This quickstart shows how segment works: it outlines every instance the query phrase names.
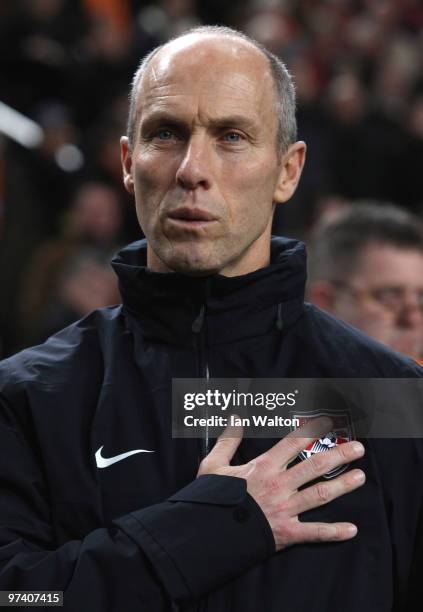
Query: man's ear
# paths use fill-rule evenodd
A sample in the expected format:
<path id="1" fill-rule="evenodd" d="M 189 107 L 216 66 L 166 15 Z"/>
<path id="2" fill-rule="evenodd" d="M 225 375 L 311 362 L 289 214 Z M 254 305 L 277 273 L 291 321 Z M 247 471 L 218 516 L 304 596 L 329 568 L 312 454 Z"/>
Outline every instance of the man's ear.
<path id="1" fill-rule="evenodd" d="M 281 168 L 279 177 L 274 194 L 273 201 L 277 203 L 282 203 L 288 201 L 294 193 L 298 184 L 304 166 L 306 153 L 306 144 L 302 141 L 297 141 L 290 146 L 281 159 Z"/>
<path id="2" fill-rule="evenodd" d="M 132 153 L 129 144 L 128 137 L 124 136 L 120 138 L 121 155 L 121 159 L 123 174 L 123 179 L 124 185 L 126 189 L 130 194 L 134 195 L 134 186 L 132 174 Z"/>
<path id="3" fill-rule="evenodd" d="M 332 283 L 323 280 L 310 283 L 307 288 L 307 299 L 315 305 L 330 313 L 335 314 L 337 295 L 336 289 Z"/>

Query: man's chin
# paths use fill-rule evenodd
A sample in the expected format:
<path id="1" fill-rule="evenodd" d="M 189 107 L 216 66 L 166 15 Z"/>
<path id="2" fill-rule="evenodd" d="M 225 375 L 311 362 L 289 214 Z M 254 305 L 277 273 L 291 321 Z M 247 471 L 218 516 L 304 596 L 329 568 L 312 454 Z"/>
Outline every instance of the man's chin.
<path id="1" fill-rule="evenodd" d="M 166 264 L 168 268 L 174 272 L 194 277 L 203 277 L 218 273 L 221 268 L 217 265 L 211 265 L 211 261 L 190 260 L 174 258 Z"/>
<path id="2" fill-rule="evenodd" d="M 416 342 L 415 340 L 401 339 L 396 338 L 390 345 L 394 350 L 410 357 L 415 358 L 419 356 L 421 352 L 422 348 L 422 344 Z"/>
<path id="3" fill-rule="evenodd" d="M 223 264 L 219 261 L 216 261 L 216 254 L 198 250 L 195 253 L 194 249 L 189 247 L 185 249 L 178 248 L 174 246 L 170 249 L 158 249 L 154 251 L 149 249 L 148 258 L 147 256 L 148 265 L 151 269 L 160 272 L 174 272 L 194 277 L 205 277 L 219 272 Z"/>

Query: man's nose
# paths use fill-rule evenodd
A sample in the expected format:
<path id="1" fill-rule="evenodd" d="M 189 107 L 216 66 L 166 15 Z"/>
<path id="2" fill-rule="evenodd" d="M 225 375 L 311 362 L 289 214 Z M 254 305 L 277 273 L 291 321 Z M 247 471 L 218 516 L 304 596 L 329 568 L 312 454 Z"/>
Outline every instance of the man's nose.
<path id="1" fill-rule="evenodd" d="M 187 144 L 186 150 L 176 173 L 176 179 L 177 183 L 186 189 L 192 190 L 201 187 L 208 190 L 211 186 L 211 166 L 210 143 L 207 142 L 207 136 L 199 134 L 191 137 Z"/>

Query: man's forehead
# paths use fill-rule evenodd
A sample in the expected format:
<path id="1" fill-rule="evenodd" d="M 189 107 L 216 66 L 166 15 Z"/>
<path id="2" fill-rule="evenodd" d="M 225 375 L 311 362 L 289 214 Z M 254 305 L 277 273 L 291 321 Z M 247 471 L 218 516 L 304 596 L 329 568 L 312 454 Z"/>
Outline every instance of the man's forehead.
<path id="1" fill-rule="evenodd" d="M 164 45 L 154 56 L 151 63 L 161 64 L 164 68 L 171 62 L 181 57 L 185 62 L 188 56 L 193 59 L 200 58 L 204 59 L 212 55 L 216 57 L 220 56 L 223 61 L 238 60 L 244 61 L 247 63 L 254 61 L 261 63 L 261 68 L 266 68 L 267 64 L 267 59 L 263 52 L 247 40 L 240 37 L 217 34 L 210 34 L 192 33 L 173 40 Z"/>
<path id="2" fill-rule="evenodd" d="M 212 81 L 225 87 L 225 82 L 231 87 L 247 94 L 255 90 L 258 96 L 262 87 L 272 87 L 273 83 L 268 60 L 263 53 L 246 40 L 225 36 L 191 34 L 172 41 L 159 50 L 151 60 L 145 71 L 140 83 L 140 91 L 143 97 L 159 87 L 168 85 L 181 86 L 188 84 L 193 90 L 200 88 L 203 82 Z"/>
<path id="3" fill-rule="evenodd" d="M 412 279 L 423 286 L 423 252 L 417 248 L 409 247 L 401 247 L 394 244 L 381 242 L 372 242 L 365 247 L 360 254 L 356 274 L 357 277 L 363 280 L 378 282 L 399 281 L 404 281 Z"/>

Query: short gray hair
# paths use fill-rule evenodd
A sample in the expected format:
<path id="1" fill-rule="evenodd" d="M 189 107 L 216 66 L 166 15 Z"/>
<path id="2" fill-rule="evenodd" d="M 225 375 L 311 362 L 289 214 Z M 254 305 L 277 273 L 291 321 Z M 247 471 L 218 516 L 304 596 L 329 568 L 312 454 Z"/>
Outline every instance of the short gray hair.
<path id="1" fill-rule="evenodd" d="M 143 58 L 133 78 L 129 98 L 130 102 L 127 129 L 127 133 L 130 149 L 134 145 L 137 116 L 137 97 L 139 84 L 153 57 L 168 44 L 173 41 L 191 34 L 218 35 L 228 38 L 237 38 L 246 41 L 263 53 L 268 60 L 276 91 L 277 106 L 276 110 L 278 117 L 277 144 L 281 153 L 285 152 L 290 144 L 296 141 L 297 137 L 296 110 L 296 99 L 294 83 L 292 77 L 284 63 L 275 55 L 254 39 L 244 33 L 228 27 L 220 26 L 202 26 L 193 28 L 155 48 Z"/>
<path id="2" fill-rule="evenodd" d="M 370 245 L 388 245 L 401 250 L 411 250 L 419 252 L 423 255 L 423 225 L 419 218 L 395 205 L 372 201 L 355 202 L 345 208 L 334 219 L 327 221 L 322 221 L 316 228 L 308 245 L 309 255 L 308 276 L 311 283 L 322 280 L 335 283 L 350 278 L 356 271 L 361 262 L 360 257 L 366 247 Z"/>

